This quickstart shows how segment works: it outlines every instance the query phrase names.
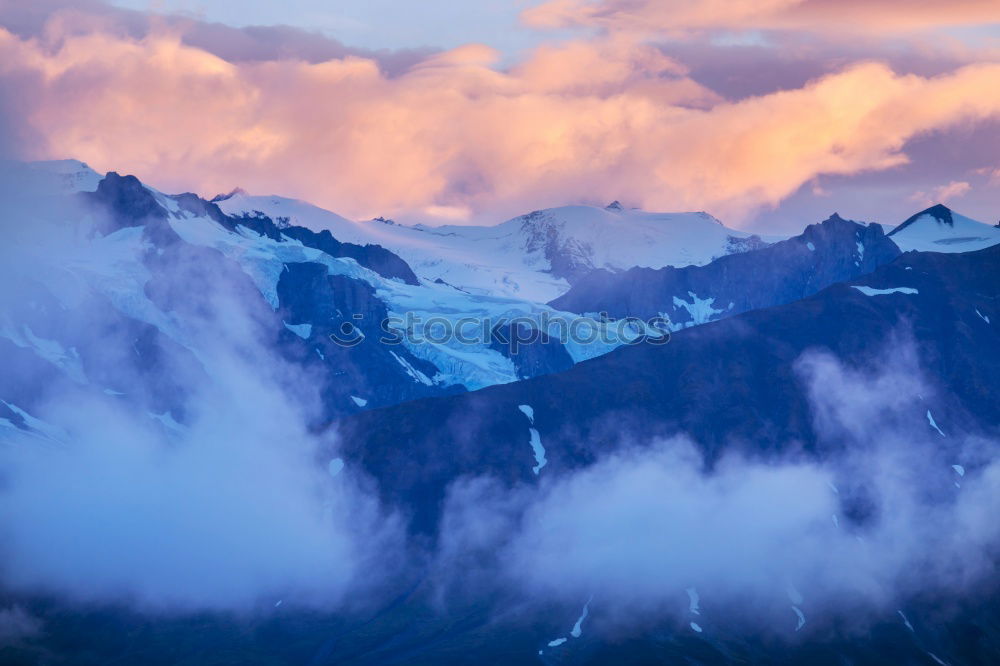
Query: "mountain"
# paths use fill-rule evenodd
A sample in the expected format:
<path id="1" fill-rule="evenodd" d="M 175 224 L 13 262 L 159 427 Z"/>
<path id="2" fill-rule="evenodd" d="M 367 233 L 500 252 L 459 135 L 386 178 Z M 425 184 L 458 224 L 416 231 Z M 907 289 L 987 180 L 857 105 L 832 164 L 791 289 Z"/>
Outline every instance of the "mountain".
<path id="1" fill-rule="evenodd" d="M 703 266 L 648 268 L 632 268 L 622 273 L 596 269 L 578 280 L 568 292 L 550 303 L 553 307 L 574 312 L 605 313 L 613 317 L 663 317 L 674 330 L 804 298 L 832 284 L 852 279 L 872 271 L 899 255 L 899 250 L 883 233 L 880 225 L 865 225 L 843 219 L 835 214 L 822 223 L 810 225 L 798 236 L 747 252 L 721 257 Z"/>
<path id="2" fill-rule="evenodd" d="M 251 566 L 252 594 L 239 613 L 132 607 L 129 585 L 83 605 L 64 602 L 59 587 L 0 591 L 0 623 L 37 618 L 38 634 L 0 649 L 2 663 L 583 664 L 991 664 L 1000 658 L 1000 608 L 994 564 L 997 467 L 990 453 L 1000 431 L 1000 246 L 946 252 L 900 251 L 895 237 L 968 228 L 955 213 L 920 213 L 892 233 L 834 216 L 785 241 L 739 235 L 704 214 L 656 215 L 612 206 L 549 208 L 490 228 L 406 227 L 384 220 L 353 222 L 301 202 L 236 192 L 210 201 L 193 194 L 165 194 L 126 174 L 97 175 L 80 162 L 26 165 L 29 197 L 8 209 L 0 309 L 0 490 L 23 492 L 22 538 L 71 512 L 53 499 L 84 497 L 82 516 L 101 510 L 125 525 L 101 526 L 149 578 L 141 549 L 176 549 L 182 524 L 196 514 L 193 545 L 218 542 L 224 567 L 291 557 L 274 582 Z M 308 601 L 329 591 L 310 571 L 301 587 L 301 554 L 322 547 L 340 519 L 379 553 L 349 560 L 365 579 L 346 607 L 313 607 Z M 281 525 L 316 519 L 317 540 L 266 536 L 283 547 L 229 538 L 226 524 L 266 521 L 272 504 Z M 191 436 L 205 402 L 213 414 L 266 414 L 250 426 L 280 456 L 254 457 L 255 438 L 222 417 Z M 133 430 L 109 416 L 123 411 L 158 430 L 148 466 L 131 464 Z M 40 553 L 61 570 L 65 560 L 91 571 L 87 557 L 57 557 L 59 539 L 42 530 Z M 314 395 L 320 403 L 303 426 L 315 448 L 302 446 L 295 409 Z M 486 324 L 487 337 L 462 342 L 446 334 L 464 323 Z M 660 336 L 627 316 L 664 316 L 673 336 Z M 209 573 L 184 559 L 197 585 L 211 588 Z M 553 316 L 583 327 L 566 342 Z M 302 487 L 310 501 L 284 504 L 284 493 Z M 905 557 L 911 548 L 944 555 L 925 561 Z M 904 488 L 925 502 L 907 515 Z M 869 484 L 887 478 L 895 492 L 881 496 Z M 27 483 L 55 476 L 54 493 Z M 129 473 L 138 468 L 151 484 L 147 493 Z M 56 405 L 65 422 L 37 418 Z M 401 543 L 366 530 L 372 520 Z M 66 543 L 88 535 L 74 522 Z M 884 439 L 896 457 L 874 457 Z M 284 468 L 285 453 L 304 466 Z M 940 579 L 969 585 L 922 585 Z M 610 317 L 572 315 L 601 310 Z"/>
<path id="3" fill-rule="evenodd" d="M 986 248 L 1000 243 L 1000 228 L 982 223 L 954 212 L 943 204 L 937 204 L 912 216 L 887 234 L 903 251 L 914 250 L 932 252 L 964 252 Z"/>
<path id="4" fill-rule="evenodd" d="M 239 190 L 213 199 L 224 213 L 239 216 L 265 216 L 278 221 L 314 229 L 329 229 L 338 239 L 355 243 L 376 243 L 401 256 L 422 279 L 442 281 L 472 294 L 503 296 L 541 302 L 549 301 L 567 291 L 573 282 L 595 268 L 618 271 L 637 266 L 650 267 L 704 265 L 717 257 L 761 247 L 773 240 L 730 229 L 707 213 L 650 213 L 625 208 L 616 202 L 605 208 L 589 206 L 567 206 L 536 211 L 490 227 L 448 225 L 437 227 L 399 225 L 380 218 L 367 222 L 354 222 L 305 202 L 274 196 L 252 196 Z"/>
<path id="5" fill-rule="evenodd" d="M 456 478 L 487 469 L 511 484 L 535 481 L 527 421 L 519 415 L 519 404 L 532 407 L 532 422 L 548 462 L 542 474 L 556 475 L 587 465 L 621 445 L 682 434 L 700 443 L 709 459 L 716 459 L 729 447 L 743 447 L 754 455 L 774 455 L 793 445 L 818 456 L 828 453 L 811 417 L 806 392 L 794 369 L 796 359 L 812 347 L 827 350 L 852 367 L 877 366 L 885 345 L 901 325 L 911 329 L 919 356 L 940 389 L 937 399 L 911 405 L 913 423 L 921 423 L 929 410 L 943 430 L 954 434 L 979 428 L 995 432 L 1000 422 L 995 403 L 1000 387 L 1000 246 L 962 254 L 907 253 L 856 281 L 835 284 L 806 299 L 743 314 L 680 331 L 665 345 L 630 345 L 560 373 L 462 395 L 407 403 L 346 418 L 336 425 L 348 447 L 345 458 L 379 480 L 384 501 L 412 509 L 414 530 L 433 530 L 445 488 Z M 440 427 L 460 421 L 464 427 Z"/>
<path id="6" fill-rule="evenodd" d="M 343 242 L 325 229 L 319 232 L 261 215 L 227 215 L 214 203 L 191 194 L 167 195 L 114 171 L 95 181 L 89 168 L 75 161 L 26 165 L 26 175 L 43 194 L 34 199 L 33 224 L 12 228 L 8 247 L 32 258 L 31 270 L 14 274 L 20 294 L 0 314 L 0 349 L 10 371 L 0 384 L 0 399 L 30 414 L 34 405 L 61 380 L 91 386 L 95 394 L 136 401 L 136 407 L 182 424 L 185 379 L 207 371 L 210 346 L 226 332 L 212 327 L 238 327 L 245 317 L 263 345 L 316 379 L 321 395 L 320 421 L 351 412 L 420 397 L 464 391 L 562 369 L 623 344 L 607 324 L 573 316 L 530 301 L 468 293 L 438 281 L 420 280 L 400 257 L 378 245 Z M 604 343 L 560 345 L 539 328 L 562 315 L 601 333 Z M 435 326 L 451 327 L 462 321 L 487 322 L 500 336 L 480 336 L 470 341 L 434 337 Z M 540 330 L 535 339 L 503 344 L 512 326 Z M 228 307 L 241 316 L 232 322 L 216 319 Z M 105 332 L 94 338 L 95 325 Z"/>

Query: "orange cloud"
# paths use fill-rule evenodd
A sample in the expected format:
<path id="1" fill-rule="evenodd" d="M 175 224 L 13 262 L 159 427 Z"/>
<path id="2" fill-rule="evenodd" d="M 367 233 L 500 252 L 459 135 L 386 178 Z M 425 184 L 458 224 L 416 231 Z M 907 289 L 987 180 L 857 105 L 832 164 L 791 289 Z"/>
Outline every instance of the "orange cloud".
<path id="1" fill-rule="evenodd" d="M 164 189 L 212 194 L 240 185 L 250 190 L 299 196 L 358 219 L 381 214 L 412 220 L 470 218 L 490 222 L 542 205 L 620 199 L 655 210 L 706 209 L 737 225 L 763 206 L 774 205 L 819 174 L 851 174 L 905 163 L 904 144 L 916 135 L 1000 115 L 1000 64 L 970 65 L 940 77 L 900 76 L 881 63 L 862 63 L 793 89 L 728 103 L 686 76 L 684 68 L 656 49 L 618 36 L 543 47 L 512 69 L 497 69 L 493 50 L 474 45 L 427 57 L 401 75 L 387 76 L 373 59 L 353 55 L 315 63 L 291 59 L 232 63 L 184 42 L 170 32 L 153 32 L 140 39 L 104 32 L 50 35 L 44 39 L 23 39 L 0 29 L 0 85 L 26 99 L 26 119 L 46 143 L 34 147 L 31 157 L 78 157 L 100 168 L 131 172 Z"/>
<path id="2" fill-rule="evenodd" d="M 643 32 L 710 29 L 752 30 L 757 29 L 787 29 L 825 32 L 833 30 L 876 30 L 883 33 L 895 33 L 941 27 L 1000 23 L 1000 4 L 994 0 L 549 0 L 522 13 L 525 23 L 537 27 L 599 26 L 605 28 Z"/>

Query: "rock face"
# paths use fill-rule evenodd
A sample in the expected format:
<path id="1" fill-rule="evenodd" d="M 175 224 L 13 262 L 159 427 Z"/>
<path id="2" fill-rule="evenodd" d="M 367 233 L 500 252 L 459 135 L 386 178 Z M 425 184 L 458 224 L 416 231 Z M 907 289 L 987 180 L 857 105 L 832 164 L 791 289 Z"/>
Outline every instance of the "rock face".
<path id="1" fill-rule="evenodd" d="M 832 284 L 870 272 L 894 259 L 901 251 L 884 235 L 880 225 L 864 225 L 846 220 L 835 214 L 823 222 L 808 226 L 801 235 L 756 250 L 720 257 L 706 266 L 668 267 L 659 269 L 635 268 L 619 273 L 598 270 L 578 279 L 570 291 L 550 303 L 553 307 L 574 312 L 603 312 L 617 318 L 632 316 L 647 319 L 659 315 L 669 320 L 674 329 L 700 324 L 756 309 L 787 303 L 811 295 Z"/>
<path id="2" fill-rule="evenodd" d="M 151 220 L 159 220 L 166 219 L 167 213 L 158 203 L 150 191 L 146 189 L 136 177 L 131 175 L 121 176 L 115 172 L 109 172 L 99 183 L 95 192 L 84 192 L 79 194 L 85 201 L 89 202 L 102 214 L 98 216 L 98 229 L 105 234 L 112 233 L 118 229 L 131 226 L 140 226 Z"/>
<path id="3" fill-rule="evenodd" d="M 417 278 L 406 262 L 384 248 L 373 244 L 360 245 L 339 242 L 328 230 L 317 232 L 301 227 L 282 224 L 262 214 L 231 216 L 224 214 L 216 203 L 203 200 L 193 194 L 188 193 L 175 197 L 183 210 L 212 219 L 231 231 L 235 231 L 237 224 L 274 240 L 280 240 L 282 236 L 294 239 L 306 246 L 320 250 L 332 257 L 349 257 L 387 278 L 397 278 L 409 284 L 418 284 Z"/>

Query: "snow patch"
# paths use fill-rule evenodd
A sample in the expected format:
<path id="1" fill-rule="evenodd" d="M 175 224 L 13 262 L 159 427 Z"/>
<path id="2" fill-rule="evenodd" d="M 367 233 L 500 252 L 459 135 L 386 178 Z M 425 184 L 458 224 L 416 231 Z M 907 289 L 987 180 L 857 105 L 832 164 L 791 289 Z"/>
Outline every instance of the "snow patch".
<path id="1" fill-rule="evenodd" d="M 530 442 L 536 463 L 533 469 L 534 474 L 538 475 L 540 471 L 547 463 L 545 454 L 546 452 L 541 442 L 539 432 L 534 428 L 529 428 Z"/>
<path id="2" fill-rule="evenodd" d="M 299 337 L 307 340 L 311 335 L 312 329 L 312 325 L 308 323 L 300 324 L 290 324 L 283 321 L 284 327 Z"/>
<path id="3" fill-rule="evenodd" d="M 172 416 L 171 412 L 169 410 L 161 414 L 147 413 L 149 417 L 159 422 L 169 430 L 176 433 L 183 433 L 187 431 L 186 427 L 176 421 Z"/>
<path id="4" fill-rule="evenodd" d="M 707 323 L 716 315 L 723 313 L 725 310 L 712 308 L 715 298 L 700 299 L 694 292 L 689 291 L 688 294 L 692 300 L 690 303 L 675 296 L 673 298 L 673 303 L 675 308 L 682 308 L 687 310 L 693 321 L 684 323 L 684 326 L 687 327 Z"/>
<path id="5" fill-rule="evenodd" d="M 40 337 L 27 325 L 22 325 L 19 332 L 9 322 L 4 321 L 0 329 L 0 336 L 5 337 L 18 347 L 32 350 L 36 355 L 60 369 L 73 381 L 80 384 L 87 383 L 82 363 L 75 348 L 65 349 L 60 342 Z"/>
<path id="6" fill-rule="evenodd" d="M 351 395 L 351 400 L 359 407 L 364 407 L 368 404 L 368 400 L 366 399 Z"/>
<path id="7" fill-rule="evenodd" d="M 798 606 L 793 605 L 791 608 L 797 617 L 797 625 L 794 631 L 798 632 L 805 625 L 806 621 L 804 614 Z"/>
<path id="8" fill-rule="evenodd" d="M 918 289 L 906 287 L 901 287 L 885 289 L 877 289 L 865 286 L 853 286 L 853 288 L 868 296 L 884 295 L 896 293 L 907 294 L 919 294 Z"/>
<path id="9" fill-rule="evenodd" d="M 423 373 L 417 369 L 405 359 L 394 352 L 390 351 L 390 353 L 414 380 L 427 386 L 431 386 L 435 383 Z"/>
<path id="10" fill-rule="evenodd" d="M 344 468 L 345 464 L 342 458 L 337 457 L 330 460 L 328 464 L 328 471 L 331 477 L 336 477 Z"/>
<path id="11" fill-rule="evenodd" d="M 583 608 L 581 614 L 574 625 L 570 633 L 573 638 L 579 638 L 582 634 L 582 625 L 589 614 L 589 605 L 593 599 L 592 595 Z"/>
<path id="12" fill-rule="evenodd" d="M 534 415 L 533 408 L 529 405 L 523 404 L 518 406 L 518 408 L 528 419 L 533 426 L 534 422 Z"/>
<path id="13" fill-rule="evenodd" d="M 926 415 L 929 425 L 933 428 L 943 437 L 945 437 L 945 435 L 941 429 L 938 426 L 930 410 L 927 410 Z"/>
<path id="14" fill-rule="evenodd" d="M 686 591 L 689 598 L 689 613 L 696 615 L 700 615 L 700 597 L 695 587 L 688 587 Z"/>
<path id="15" fill-rule="evenodd" d="M 902 610 L 897 610 L 898 614 L 902 619 L 906 628 L 910 630 L 913 634 L 915 632 L 914 628 L 905 615 Z"/>
<path id="16" fill-rule="evenodd" d="M 689 625 L 691 629 L 695 631 L 695 632 L 702 633 L 702 629 L 698 623 L 692 621 Z"/>

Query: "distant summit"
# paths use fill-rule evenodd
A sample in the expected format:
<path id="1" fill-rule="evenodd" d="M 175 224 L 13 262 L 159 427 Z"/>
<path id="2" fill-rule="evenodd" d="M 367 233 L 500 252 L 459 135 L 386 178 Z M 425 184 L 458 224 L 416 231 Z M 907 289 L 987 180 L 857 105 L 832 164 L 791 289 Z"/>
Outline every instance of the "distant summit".
<path id="1" fill-rule="evenodd" d="M 249 194 L 241 187 L 237 187 L 226 194 L 219 194 L 209 200 L 214 203 L 231 199 L 235 196 L 240 195 L 245 196 Z"/>
<path id="2" fill-rule="evenodd" d="M 891 236 L 901 231 L 926 216 L 933 218 L 940 223 L 953 227 L 954 221 L 952 210 L 942 204 L 936 204 L 928 208 L 915 214 L 906 220 L 894 229 L 887 235 Z"/>
<path id="3" fill-rule="evenodd" d="M 606 206 L 605 209 L 611 211 L 623 211 L 624 207 L 618 200 L 614 200 L 614 201 Z"/>
<path id="4" fill-rule="evenodd" d="M 887 234 L 903 251 L 915 250 L 933 252 L 964 252 L 978 250 L 1000 243 L 1000 229 L 964 216 L 941 204 L 937 204 L 915 214 Z"/>

